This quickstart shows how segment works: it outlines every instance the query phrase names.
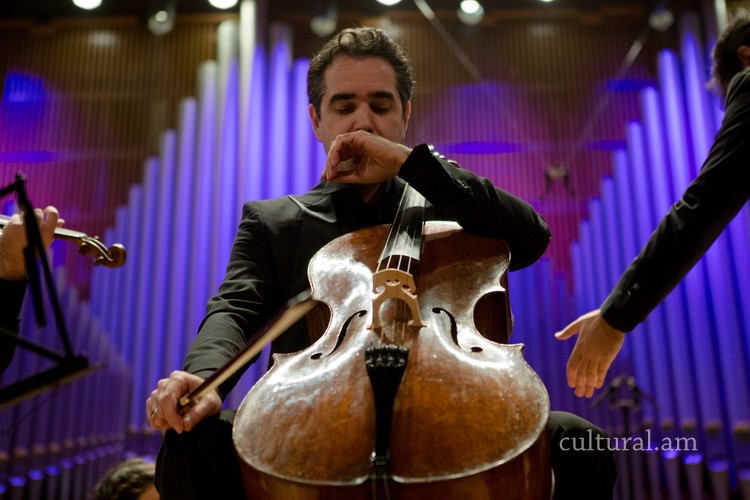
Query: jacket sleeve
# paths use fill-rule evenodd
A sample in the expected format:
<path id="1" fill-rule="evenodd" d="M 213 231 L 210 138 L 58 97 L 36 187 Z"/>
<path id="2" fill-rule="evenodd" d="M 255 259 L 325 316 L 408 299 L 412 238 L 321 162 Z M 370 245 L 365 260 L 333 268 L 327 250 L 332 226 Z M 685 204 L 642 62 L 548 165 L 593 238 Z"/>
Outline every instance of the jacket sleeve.
<path id="1" fill-rule="evenodd" d="M 601 307 L 602 316 L 613 327 L 622 331 L 630 331 L 647 317 L 650 312 L 670 293 L 706 252 L 747 201 L 750 191 L 750 72 L 746 71 L 735 77 L 730 85 L 723 122 L 707 158 L 698 175 L 664 217 L 646 244 L 624 273 Z"/>
<path id="2" fill-rule="evenodd" d="M 426 145 L 416 146 L 402 167 L 399 176 L 423 195 L 444 218 L 456 221 L 467 231 L 480 235 L 505 240 L 510 250 L 511 258 L 510 269 L 515 270 L 528 266 L 540 258 L 548 246 L 551 237 L 548 225 L 530 204 L 492 184 L 490 180 L 435 157 Z"/>

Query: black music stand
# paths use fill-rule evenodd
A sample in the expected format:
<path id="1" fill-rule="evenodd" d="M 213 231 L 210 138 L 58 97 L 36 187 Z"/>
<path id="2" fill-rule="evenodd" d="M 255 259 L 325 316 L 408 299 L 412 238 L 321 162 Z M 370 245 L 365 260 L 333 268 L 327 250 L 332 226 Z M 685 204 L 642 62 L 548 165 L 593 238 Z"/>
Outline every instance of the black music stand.
<path id="1" fill-rule="evenodd" d="M 0 335 L 21 347 L 53 360 L 57 364 L 49 369 L 20 380 L 0 389 L 0 409 L 36 395 L 44 391 L 69 382 L 100 367 L 90 365 L 87 357 L 74 354 L 71 345 L 50 268 L 42 242 L 39 228 L 34 213 L 34 209 L 28 199 L 25 187 L 25 177 L 19 173 L 12 184 L 0 189 L 0 197 L 15 192 L 19 207 L 23 213 L 27 237 L 27 246 L 24 251 L 27 274 L 36 319 L 39 326 L 45 326 L 46 322 L 44 311 L 38 261 L 40 261 L 46 288 L 48 292 L 54 315 L 55 323 L 65 352 L 61 354 L 18 337 L 14 333 L 0 327 Z"/>

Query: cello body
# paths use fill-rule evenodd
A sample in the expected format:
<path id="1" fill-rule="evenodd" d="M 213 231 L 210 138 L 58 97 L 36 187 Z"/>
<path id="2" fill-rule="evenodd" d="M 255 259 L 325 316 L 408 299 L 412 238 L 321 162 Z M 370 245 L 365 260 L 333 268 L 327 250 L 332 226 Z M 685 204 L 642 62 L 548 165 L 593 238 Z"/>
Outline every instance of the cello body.
<path id="1" fill-rule="evenodd" d="M 313 297 L 327 312 L 324 332 L 311 330 L 313 345 L 299 353 L 275 355 L 273 366 L 246 395 L 235 418 L 234 439 L 249 499 L 329 499 L 386 498 L 549 499 L 552 483 L 546 427 L 550 401 L 541 380 L 522 357 L 522 345 L 504 345 L 510 332 L 511 319 L 507 290 L 508 249 L 504 242 L 465 233 L 453 222 L 425 222 L 416 284 L 422 326 L 399 300 L 387 300 L 373 313 L 373 276 L 389 227 L 377 226 L 347 234 L 325 245 L 311 260 L 308 271 Z M 385 346 L 409 350 L 400 381 L 396 383 L 391 407 L 377 403 L 366 364 L 366 351 Z M 376 435 L 386 439 L 386 453 L 375 461 Z M 482 312 L 492 312 L 490 322 Z"/>

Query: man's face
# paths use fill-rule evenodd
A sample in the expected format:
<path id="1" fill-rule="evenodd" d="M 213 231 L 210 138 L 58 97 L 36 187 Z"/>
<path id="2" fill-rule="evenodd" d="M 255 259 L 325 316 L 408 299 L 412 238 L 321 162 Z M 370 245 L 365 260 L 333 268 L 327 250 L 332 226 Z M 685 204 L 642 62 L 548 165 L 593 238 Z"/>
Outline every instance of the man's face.
<path id="1" fill-rule="evenodd" d="M 310 105 L 309 112 L 315 134 L 327 152 L 331 143 L 338 135 L 359 130 L 364 130 L 383 137 L 394 142 L 400 142 L 404 139 L 411 107 L 409 102 L 403 110 L 397 89 L 395 73 L 392 66 L 384 59 L 378 57 L 354 58 L 347 56 L 338 56 L 324 73 L 324 85 L 325 91 L 321 103 L 320 117 L 316 116 L 315 109 Z"/>

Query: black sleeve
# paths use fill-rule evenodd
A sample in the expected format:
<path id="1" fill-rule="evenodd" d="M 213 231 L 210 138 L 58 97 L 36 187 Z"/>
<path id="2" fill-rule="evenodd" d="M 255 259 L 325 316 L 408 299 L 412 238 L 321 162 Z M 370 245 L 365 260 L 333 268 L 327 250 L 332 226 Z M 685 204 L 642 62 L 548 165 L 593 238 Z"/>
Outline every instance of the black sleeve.
<path id="1" fill-rule="evenodd" d="M 435 157 L 425 144 L 415 148 L 402 167 L 399 176 L 423 195 L 446 219 L 455 220 L 466 230 L 476 234 L 504 240 L 510 249 L 511 258 L 510 269 L 515 270 L 528 266 L 541 257 L 548 245 L 551 237 L 548 225 L 530 204 L 492 184 L 490 180 Z"/>
<path id="2" fill-rule="evenodd" d="M 706 252 L 747 201 L 750 194 L 750 72 L 746 71 L 736 77 L 730 85 L 723 122 L 699 175 L 687 188 L 679 201 L 672 206 L 639 254 L 624 273 L 601 307 L 603 318 L 613 327 L 622 331 L 630 331 L 647 317 L 650 312 L 670 293 Z"/>

